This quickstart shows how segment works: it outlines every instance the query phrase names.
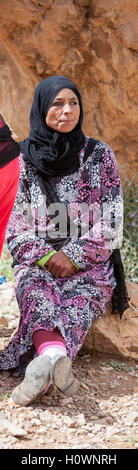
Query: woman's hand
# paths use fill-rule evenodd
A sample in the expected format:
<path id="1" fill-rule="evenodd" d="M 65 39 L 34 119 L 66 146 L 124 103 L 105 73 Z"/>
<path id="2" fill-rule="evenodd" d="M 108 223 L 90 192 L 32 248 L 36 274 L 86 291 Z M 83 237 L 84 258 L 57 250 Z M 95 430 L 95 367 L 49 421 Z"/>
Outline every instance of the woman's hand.
<path id="1" fill-rule="evenodd" d="M 57 253 L 52 256 L 51 257 L 45 265 L 47 269 L 51 274 L 57 278 L 60 277 L 64 278 L 65 277 L 69 277 L 73 275 L 78 271 L 73 265 L 71 262 L 62 251 L 58 251 Z"/>

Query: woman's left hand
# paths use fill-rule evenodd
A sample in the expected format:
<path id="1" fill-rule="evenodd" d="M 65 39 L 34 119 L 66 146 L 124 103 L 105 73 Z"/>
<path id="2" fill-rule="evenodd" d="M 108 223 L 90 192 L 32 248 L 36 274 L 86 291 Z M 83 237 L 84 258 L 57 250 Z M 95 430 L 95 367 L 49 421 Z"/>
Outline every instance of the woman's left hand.
<path id="1" fill-rule="evenodd" d="M 65 277 L 69 277 L 77 273 L 78 271 L 67 257 L 62 251 L 58 251 L 57 253 L 53 255 L 45 265 L 47 269 L 51 274 L 57 278 L 60 277 L 64 278 Z"/>

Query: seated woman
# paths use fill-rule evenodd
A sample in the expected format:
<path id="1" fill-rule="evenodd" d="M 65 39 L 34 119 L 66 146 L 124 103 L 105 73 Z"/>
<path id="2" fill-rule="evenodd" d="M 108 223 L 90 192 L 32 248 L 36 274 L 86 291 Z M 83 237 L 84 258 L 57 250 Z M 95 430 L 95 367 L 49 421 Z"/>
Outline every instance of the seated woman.
<path id="1" fill-rule="evenodd" d="M 72 362 L 82 345 L 90 327 L 95 320 L 105 314 L 108 305 L 112 298 L 114 313 L 119 312 L 121 316 L 124 309 L 128 306 L 124 275 L 119 249 L 122 241 L 122 189 L 117 165 L 114 154 L 110 147 L 103 142 L 85 136 L 82 131 L 83 112 L 81 96 L 75 84 L 68 78 L 61 76 L 54 76 L 40 82 L 36 88 L 30 116 L 31 129 L 29 137 L 22 142 L 20 161 L 21 172 L 19 189 L 8 227 L 7 243 L 12 255 L 16 281 L 16 294 L 20 312 L 20 320 L 18 329 L 7 347 L 0 355 L 0 369 L 5 370 L 18 367 L 24 377 L 22 381 L 14 390 L 12 396 L 14 403 L 26 406 L 46 391 L 52 381 L 65 395 L 73 395 L 77 393 L 78 383 L 73 373 Z"/>

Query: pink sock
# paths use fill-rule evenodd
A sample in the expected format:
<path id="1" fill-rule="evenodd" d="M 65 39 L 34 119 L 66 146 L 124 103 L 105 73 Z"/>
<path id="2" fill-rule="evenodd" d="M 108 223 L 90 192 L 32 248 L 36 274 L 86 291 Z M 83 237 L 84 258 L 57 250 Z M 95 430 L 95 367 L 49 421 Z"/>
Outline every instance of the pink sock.
<path id="1" fill-rule="evenodd" d="M 38 354 L 39 355 L 43 354 L 47 354 L 53 359 L 56 354 L 66 355 L 66 349 L 65 342 L 63 338 L 58 329 L 57 327 L 54 331 L 42 330 L 37 330 L 33 335 L 33 343 Z M 52 383 L 52 380 L 50 380 L 48 385 L 45 389 L 43 393 L 43 395 L 45 394 Z"/>
<path id="2" fill-rule="evenodd" d="M 33 335 L 33 343 L 38 354 L 39 355 L 40 355 L 47 351 L 48 354 L 48 352 L 53 355 L 54 354 L 54 350 L 56 354 L 59 350 L 59 353 L 66 355 L 66 347 L 65 342 L 61 334 L 58 329 L 57 327 L 54 331 L 42 330 L 37 330 Z M 52 353 L 52 348 L 53 350 L 53 354 Z"/>

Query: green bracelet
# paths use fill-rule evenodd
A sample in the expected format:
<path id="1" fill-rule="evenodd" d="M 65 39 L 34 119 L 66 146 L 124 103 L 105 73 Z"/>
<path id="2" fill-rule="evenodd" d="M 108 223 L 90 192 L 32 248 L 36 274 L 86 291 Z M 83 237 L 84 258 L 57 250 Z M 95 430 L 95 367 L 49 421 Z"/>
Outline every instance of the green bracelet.
<path id="1" fill-rule="evenodd" d="M 51 257 L 52 256 L 56 253 L 58 253 L 54 250 L 52 250 L 49 252 L 43 257 L 35 262 L 35 264 L 36 264 L 42 267 L 43 268 L 45 268 L 45 265 Z"/>

